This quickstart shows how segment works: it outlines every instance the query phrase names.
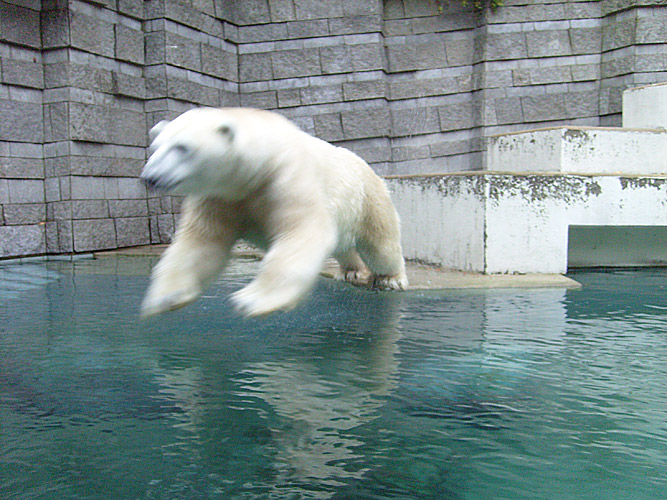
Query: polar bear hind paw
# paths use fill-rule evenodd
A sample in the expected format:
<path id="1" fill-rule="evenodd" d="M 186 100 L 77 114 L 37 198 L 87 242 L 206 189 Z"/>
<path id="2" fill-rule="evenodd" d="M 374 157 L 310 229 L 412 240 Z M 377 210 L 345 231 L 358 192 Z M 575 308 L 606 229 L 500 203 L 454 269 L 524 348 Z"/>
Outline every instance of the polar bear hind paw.
<path id="1" fill-rule="evenodd" d="M 347 282 L 358 286 L 367 285 L 369 281 L 369 272 L 365 270 L 354 270 L 356 269 L 341 270 L 339 269 L 334 276 L 334 280 Z"/>
<path id="2" fill-rule="evenodd" d="M 406 290 L 408 286 L 408 281 L 405 275 L 399 274 L 401 275 L 376 275 L 372 277 L 371 284 L 371 289 L 376 290 Z"/>

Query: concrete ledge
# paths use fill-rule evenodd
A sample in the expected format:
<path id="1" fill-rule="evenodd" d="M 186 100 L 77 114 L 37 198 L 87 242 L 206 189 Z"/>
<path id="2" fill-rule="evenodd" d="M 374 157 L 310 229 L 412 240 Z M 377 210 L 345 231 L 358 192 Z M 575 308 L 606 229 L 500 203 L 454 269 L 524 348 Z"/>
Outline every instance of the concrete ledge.
<path id="1" fill-rule="evenodd" d="M 654 129 L 642 129 L 565 126 L 561 127 L 537 129 L 514 133 L 490 136 L 486 155 L 486 170 L 507 172 L 605 173 L 641 174 L 646 175 L 667 173 L 667 131 Z"/>
<path id="2" fill-rule="evenodd" d="M 392 177 L 386 180 L 402 222 L 403 247 L 406 258 L 435 264 L 444 268 L 487 274 L 527 274 L 532 273 L 565 274 L 568 267 L 568 243 L 570 227 L 578 227 L 580 232 L 587 227 L 644 227 L 667 226 L 667 176 L 574 175 L 545 173 L 527 173 L 517 174 L 482 172 L 468 172 L 448 175 Z M 651 248 L 651 265 L 667 264 L 667 248 L 657 245 Z M 623 265 L 648 265 L 644 261 L 636 262 L 626 253 Z M 614 259 L 606 259 L 604 265 L 614 265 Z M 592 255 L 588 262 L 594 266 L 596 256 Z"/>
<path id="3" fill-rule="evenodd" d="M 464 272 L 408 261 L 406 265 L 406 269 L 410 283 L 409 290 L 468 289 L 534 288 L 556 288 L 573 289 L 580 288 L 580 284 L 574 280 L 559 274 L 517 274 L 487 275 L 479 273 Z M 95 258 L 126 257 L 155 257 L 160 255 L 167 245 L 155 245 L 129 248 L 95 253 Z M 236 246 L 233 252 L 234 258 L 249 259 L 261 259 L 263 253 L 247 245 L 241 244 Z M 337 263 L 331 258 L 321 273 L 324 277 L 333 278 L 337 269 Z M 368 283 L 363 280 L 355 285 L 364 286 Z"/>

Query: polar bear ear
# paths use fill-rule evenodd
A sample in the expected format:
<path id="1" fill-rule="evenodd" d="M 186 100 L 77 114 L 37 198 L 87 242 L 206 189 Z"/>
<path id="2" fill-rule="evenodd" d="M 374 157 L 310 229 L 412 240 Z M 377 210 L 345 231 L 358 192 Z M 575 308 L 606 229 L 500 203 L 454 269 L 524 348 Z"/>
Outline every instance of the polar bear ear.
<path id="1" fill-rule="evenodd" d="M 164 129 L 169 122 L 170 121 L 164 120 L 162 120 L 152 127 L 149 132 L 149 137 L 151 143 Z"/>

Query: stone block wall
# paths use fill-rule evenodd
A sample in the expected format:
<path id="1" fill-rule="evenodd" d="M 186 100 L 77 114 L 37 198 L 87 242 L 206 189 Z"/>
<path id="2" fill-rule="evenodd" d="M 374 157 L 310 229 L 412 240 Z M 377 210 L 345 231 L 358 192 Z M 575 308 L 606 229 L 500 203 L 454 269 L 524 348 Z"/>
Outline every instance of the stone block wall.
<path id="1" fill-rule="evenodd" d="M 194 106 L 249 106 L 277 110 L 314 135 L 356 151 L 381 174 L 438 173 L 482 169 L 486 138 L 492 134 L 552 125 L 620 125 L 621 92 L 628 87 L 667 80 L 667 7 L 662 0 L 506 0 L 500 9 L 477 12 L 452 0 L 9 0 L 0 0 L 0 181 L 0 257 L 77 252 L 170 241 L 181 200 L 148 192 L 136 179 L 146 158 L 147 132 L 156 121 L 171 118 Z"/>

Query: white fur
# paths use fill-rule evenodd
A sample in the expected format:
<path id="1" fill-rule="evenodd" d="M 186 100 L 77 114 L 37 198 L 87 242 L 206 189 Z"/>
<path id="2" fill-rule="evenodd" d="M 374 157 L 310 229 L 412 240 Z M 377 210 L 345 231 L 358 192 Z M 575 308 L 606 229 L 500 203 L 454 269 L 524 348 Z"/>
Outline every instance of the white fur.
<path id="1" fill-rule="evenodd" d="M 333 254 L 341 264 L 339 278 L 355 282 L 370 269 L 370 284 L 378 288 L 406 289 L 407 281 L 400 243 L 399 220 L 384 184 L 365 162 L 352 153 L 306 134 L 280 115 L 266 111 L 238 108 L 217 109 L 201 108 L 186 112 L 170 122 L 160 122 L 152 131 L 151 155 L 141 176 L 147 184 L 173 193 L 186 195 L 178 228 L 173 242 L 153 271 L 151 284 L 142 305 L 142 314 L 147 316 L 178 308 L 195 301 L 225 266 L 232 246 L 237 239 L 244 238 L 266 249 L 261 271 L 254 281 L 232 296 L 236 307 L 245 314 L 253 316 L 294 307 L 313 285 L 326 259 Z"/>

